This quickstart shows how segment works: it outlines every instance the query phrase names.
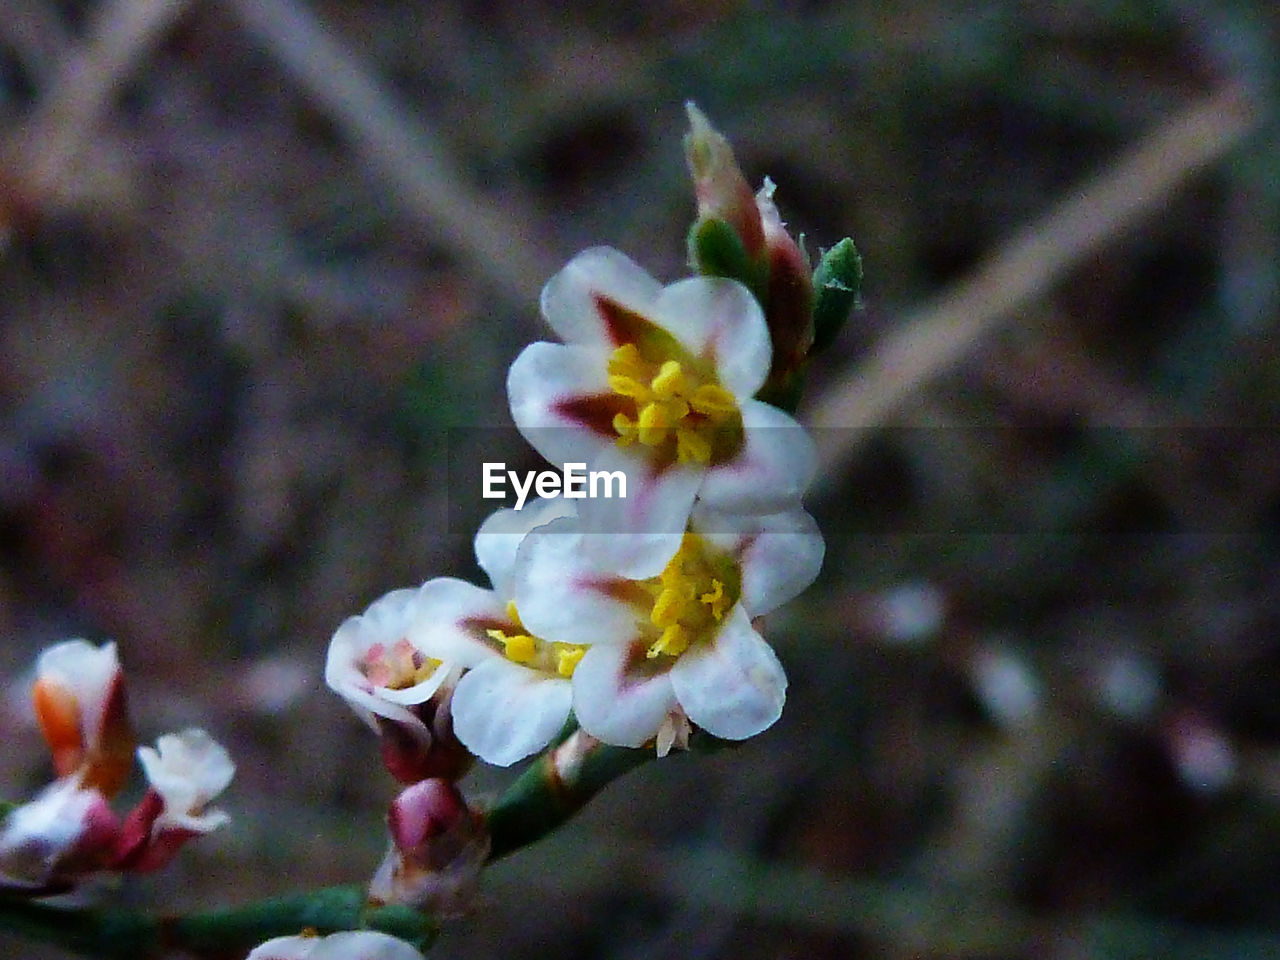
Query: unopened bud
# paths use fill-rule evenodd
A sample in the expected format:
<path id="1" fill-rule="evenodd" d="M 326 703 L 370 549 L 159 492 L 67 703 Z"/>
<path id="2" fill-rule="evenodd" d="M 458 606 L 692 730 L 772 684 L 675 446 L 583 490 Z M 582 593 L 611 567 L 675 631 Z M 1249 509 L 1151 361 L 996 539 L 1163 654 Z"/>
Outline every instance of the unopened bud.
<path id="1" fill-rule="evenodd" d="M 691 128 L 684 140 L 687 161 L 694 183 L 699 221 L 720 220 L 728 224 L 736 234 L 748 258 L 756 262 L 762 258 L 765 242 L 764 232 L 753 192 L 738 166 L 731 147 L 726 138 L 712 127 L 706 116 L 690 101 L 686 106 Z"/>
<path id="2" fill-rule="evenodd" d="M 107 798 L 116 795 L 130 771 L 135 744 L 127 711 L 124 677 L 118 661 L 114 642 L 96 647 L 81 639 L 62 642 L 42 652 L 37 663 L 37 677 L 32 693 L 34 711 L 51 752 L 58 777 L 76 776 L 81 786 L 99 789 Z"/>
<path id="3" fill-rule="evenodd" d="M 489 850 L 489 837 L 482 817 L 468 807 L 456 784 L 451 780 L 437 778 L 423 781 L 407 788 L 393 801 L 387 816 L 392 845 L 368 888 L 370 902 L 379 905 L 398 904 L 446 916 L 461 914 L 470 902 Z"/>
<path id="4" fill-rule="evenodd" d="M 807 257 L 798 243 L 787 231 L 773 200 L 774 184 L 767 178 L 756 198 L 763 226 L 768 262 L 768 281 L 765 302 L 765 314 L 773 347 L 773 359 L 768 383 L 779 388 L 799 369 L 812 347 L 814 334 L 813 321 L 814 293 L 811 268 Z"/>

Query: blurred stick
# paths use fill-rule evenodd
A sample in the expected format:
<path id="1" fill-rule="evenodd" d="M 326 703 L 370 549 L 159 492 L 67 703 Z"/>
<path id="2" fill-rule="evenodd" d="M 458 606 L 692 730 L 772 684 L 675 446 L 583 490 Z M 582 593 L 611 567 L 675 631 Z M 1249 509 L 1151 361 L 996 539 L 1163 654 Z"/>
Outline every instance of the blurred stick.
<path id="1" fill-rule="evenodd" d="M 513 304 L 532 304 L 539 288 L 561 264 L 550 261 L 525 233 L 534 218 L 526 211 L 504 209 L 474 191 L 449 158 L 447 148 L 379 87 L 368 68 L 301 4 L 290 0 L 226 0 L 226 5 L 336 123 L 367 162 L 394 186 L 402 202 L 418 221 L 456 250 L 458 256 Z"/>
<path id="2" fill-rule="evenodd" d="M 1259 114 L 1242 90 L 1232 85 L 1191 106 L 1133 146 L 1108 169 L 1058 203 L 1044 218 L 1022 231 L 975 270 L 972 275 L 902 322 L 807 409 L 804 419 L 816 429 L 821 474 L 829 483 L 905 400 L 964 359 L 987 336 L 1028 307 L 1089 256 L 1096 254 L 1110 241 L 1162 207 L 1179 186 L 1242 142 L 1259 123 Z"/>
<path id="3" fill-rule="evenodd" d="M 144 56 L 187 8 L 189 0 L 106 0 L 98 7 L 84 44 L 68 54 L 50 93 L 41 102 L 32 118 L 16 137 L 22 183 L 36 204 L 67 195 L 72 179 L 92 140 L 96 127 L 118 91 Z"/>

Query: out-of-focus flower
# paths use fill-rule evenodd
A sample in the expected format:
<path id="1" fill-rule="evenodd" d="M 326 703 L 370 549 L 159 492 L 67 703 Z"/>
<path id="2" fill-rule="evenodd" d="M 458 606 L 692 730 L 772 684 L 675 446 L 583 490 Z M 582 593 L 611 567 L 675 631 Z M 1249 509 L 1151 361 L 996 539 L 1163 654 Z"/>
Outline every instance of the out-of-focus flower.
<path id="1" fill-rule="evenodd" d="M 405 941 L 379 931 L 359 930 L 335 933 L 327 936 L 311 935 L 298 935 L 274 938 L 254 948 L 245 960 L 424 960 L 422 953 Z"/>
<path id="2" fill-rule="evenodd" d="M 143 746 L 138 749 L 138 756 L 148 780 L 149 788 L 137 807 L 125 818 L 114 864 L 115 868 L 143 872 L 154 870 L 168 863 L 186 841 L 222 826 L 230 820 L 226 812 L 208 805 L 231 783 L 235 768 L 227 751 L 203 730 L 194 728 L 160 737 L 155 748 Z"/>
<path id="3" fill-rule="evenodd" d="M 695 496 L 720 510 L 738 513 L 773 513 L 797 506 L 813 475 L 816 461 L 811 439 L 787 413 L 752 398 L 765 382 L 771 363 L 770 336 L 759 304 L 743 284 L 718 277 L 693 277 L 664 288 L 627 257 L 610 248 L 593 248 L 578 255 L 543 288 L 542 313 L 566 344 L 540 342 L 529 345 L 511 366 L 508 388 L 512 414 L 519 430 L 543 456 L 555 463 L 583 462 L 589 471 L 626 476 L 626 497 L 589 497 L 578 502 L 584 528 L 594 533 L 626 535 L 594 537 L 592 549 L 600 566 L 628 577 L 650 577 L 660 572 L 679 547 Z"/>
<path id="4" fill-rule="evenodd" d="M 453 735 L 450 698 L 460 670 L 426 653 L 421 639 L 425 625 L 418 615 L 418 589 L 398 589 L 376 600 L 362 615 L 350 617 L 339 626 L 329 646 L 324 679 L 382 739 L 383 758 L 389 772 L 407 784 L 431 776 L 459 777 L 467 768 L 471 759 Z"/>
<path id="5" fill-rule="evenodd" d="M 101 869 L 118 835 L 119 823 L 98 789 L 82 787 L 72 776 L 54 782 L 34 799 L 13 809 L 0 825 L 0 890 L 38 895 L 59 892 L 79 875 Z"/>
<path id="6" fill-rule="evenodd" d="M 32 700 L 36 717 L 51 751 L 58 777 L 75 777 L 82 787 L 98 789 L 105 797 L 115 796 L 131 769 L 135 743 L 127 713 L 124 678 L 113 642 L 96 647 L 82 639 L 72 639 L 45 649 L 38 658 Z"/>
<path id="7" fill-rule="evenodd" d="M 585 645 L 546 642 L 525 628 L 515 603 L 513 572 L 519 545 L 528 531 L 572 512 L 570 502 L 543 499 L 520 510 L 501 510 L 486 519 L 475 539 L 476 558 L 494 586 L 491 591 L 454 578 L 437 578 L 425 584 L 416 602 L 423 650 L 466 669 L 454 691 L 452 705 L 455 730 L 461 742 L 484 761 L 505 767 L 545 747 L 563 727 L 570 713 L 572 698 L 570 679 L 585 651 Z"/>
<path id="8" fill-rule="evenodd" d="M 469 808 L 454 782 L 441 779 L 430 779 L 406 788 L 394 801 L 388 813 L 388 825 L 391 836 L 390 849 L 370 884 L 369 897 L 372 903 L 407 905 L 442 917 L 461 914 L 470 903 L 489 850 L 489 837 L 481 817 Z"/>
<path id="9" fill-rule="evenodd" d="M 520 550 L 516 581 L 516 601 L 526 625 L 539 636 L 565 643 L 590 643 L 573 676 L 573 709 L 583 730 L 607 743 L 635 747 L 652 740 L 667 749 L 682 739 L 688 721 L 719 737 L 744 740 L 775 723 L 785 700 L 786 678 L 778 658 L 751 622 L 798 594 L 818 575 L 824 544 L 811 517 L 802 510 L 753 517 L 719 513 L 699 503 L 675 554 L 657 575 L 637 580 L 602 573 L 587 548 L 590 535 L 571 517 L 530 532 Z"/>

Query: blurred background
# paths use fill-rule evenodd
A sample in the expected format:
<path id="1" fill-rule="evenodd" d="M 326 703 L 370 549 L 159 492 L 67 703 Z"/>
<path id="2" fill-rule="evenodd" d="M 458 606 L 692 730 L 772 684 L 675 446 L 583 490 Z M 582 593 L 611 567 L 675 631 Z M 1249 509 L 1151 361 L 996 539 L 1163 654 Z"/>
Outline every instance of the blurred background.
<path id="1" fill-rule="evenodd" d="M 171 871 L 121 894 L 136 904 L 190 907 L 367 878 L 381 856 L 385 805 L 394 792 L 369 734 L 319 680 L 328 639 L 339 622 L 388 590 L 444 574 L 477 578 L 469 539 L 480 516 L 451 504 L 449 461 L 461 446 L 534 467 L 506 430 L 505 365 L 543 330 L 536 310 L 540 284 L 583 246 L 609 243 L 669 281 L 682 275 L 693 202 L 680 146 L 690 98 L 731 138 L 749 180 L 774 179 L 782 215 L 815 252 L 850 234 L 866 258 L 865 306 L 814 369 L 806 403 L 826 464 L 810 503 L 828 538 L 822 579 L 768 625 L 792 684 L 780 724 L 733 752 L 653 763 L 612 786 L 572 825 L 488 872 L 476 915 L 449 926 L 432 956 L 531 958 L 1179 958 L 1280 956 L 1280 408 L 1280 179 L 1275 99 L 1280 16 L 1272 3 L 1094 0 L 1059 6 L 995 0 L 971 11 L 936 1 L 762 3 L 262 0 L 6 0 L 0 20 L 0 645 L 3 796 L 29 797 L 50 775 L 26 699 L 35 652 L 68 635 L 119 641 L 142 738 L 198 723 L 229 744 L 240 770 L 226 801 L 235 825 L 188 849 Z M 64 956 L 0 934 L 0 952 L 38 958 Z M 495 797 L 511 772 L 477 772 L 475 796 Z"/>

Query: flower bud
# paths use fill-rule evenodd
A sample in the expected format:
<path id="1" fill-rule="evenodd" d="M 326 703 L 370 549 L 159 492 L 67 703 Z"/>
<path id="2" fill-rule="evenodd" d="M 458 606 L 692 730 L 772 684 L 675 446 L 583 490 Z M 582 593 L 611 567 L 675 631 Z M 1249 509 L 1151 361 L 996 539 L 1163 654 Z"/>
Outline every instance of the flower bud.
<path id="1" fill-rule="evenodd" d="M 97 648 L 78 638 L 47 648 L 37 660 L 37 677 L 32 693 L 34 712 L 52 754 L 58 777 L 76 776 L 81 786 L 96 788 L 107 798 L 116 795 L 128 775 L 132 763 L 134 740 L 128 716 L 123 673 L 118 661 L 114 642 Z"/>
<path id="2" fill-rule="evenodd" d="M 0 890 L 31 895 L 45 895 L 66 890 L 78 875 L 102 869 L 118 836 L 119 824 L 99 790 L 82 788 L 73 778 L 64 778 L 49 786 L 35 799 L 12 810 L 0 826 Z"/>
<path id="3" fill-rule="evenodd" d="M 377 905 L 398 904 L 446 916 L 460 914 L 470 901 L 489 850 L 489 838 L 482 817 L 470 809 L 453 781 L 438 778 L 423 781 L 407 788 L 394 800 L 387 815 L 392 844 L 369 887 L 369 900 Z"/>
<path id="4" fill-rule="evenodd" d="M 760 213 L 750 186 L 739 168 L 728 140 L 711 126 L 707 118 L 691 101 L 686 106 L 691 131 L 683 138 L 687 161 L 693 179 L 700 221 L 715 219 L 724 221 L 732 227 L 748 257 L 756 262 L 764 255 L 765 239 Z"/>
<path id="5" fill-rule="evenodd" d="M 764 185 L 756 196 L 764 233 L 768 262 L 768 281 L 765 305 L 765 315 L 773 347 L 773 357 L 768 383 L 780 387 L 798 370 L 810 351 L 814 336 L 813 320 L 814 294 L 811 269 L 807 256 L 794 238 L 788 233 L 772 198 L 776 186 L 766 177 Z"/>

